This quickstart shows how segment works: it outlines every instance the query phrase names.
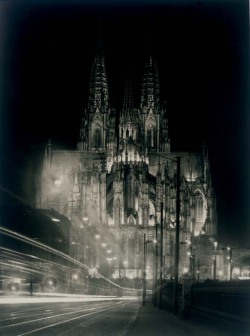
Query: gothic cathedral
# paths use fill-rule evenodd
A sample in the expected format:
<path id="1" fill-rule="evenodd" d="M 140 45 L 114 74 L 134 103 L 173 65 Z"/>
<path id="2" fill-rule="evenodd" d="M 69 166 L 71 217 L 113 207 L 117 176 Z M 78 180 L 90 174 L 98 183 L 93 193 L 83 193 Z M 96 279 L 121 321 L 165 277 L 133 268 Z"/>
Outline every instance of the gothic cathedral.
<path id="1" fill-rule="evenodd" d="M 152 279 L 155 250 L 159 242 L 160 228 L 163 227 L 163 274 L 165 278 L 172 277 L 174 270 L 176 206 L 176 157 L 181 156 L 180 214 L 180 274 L 188 273 L 192 276 L 196 276 L 198 259 L 205 278 L 208 273 L 206 246 L 210 246 L 216 238 L 217 226 L 215 197 L 211 179 L 208 151 L 204 145 L 199 152 L 172 152 L 168 130 L 168 118 L 165 104 L 160 101 L 160 86 L 157 65 L 152 53 L 148 54 L 142 81 L 139 107 L 133 104 L 132 85 L 129 79 L 125 82 L 123 106 L 120 111 L 110 106 L 108 84 L 105 67 L 103 46 L 99 37 L 90 80 L 88 104 L 85 109 L 81 122 L 78 142 L 75 150 L 54 149 L 50 140 L 46 147 L 45 154 L 37 200 L 37 208 L 53 209 L 68 217 L 72 224 L 70 241 L 71 245 L 71 253 L 73 257 L 102 274 L 114 278 L 126 278 L 130 279 L 141 278 L 144 265 L 145 247 L 147 255 L 147 277 Z"/>

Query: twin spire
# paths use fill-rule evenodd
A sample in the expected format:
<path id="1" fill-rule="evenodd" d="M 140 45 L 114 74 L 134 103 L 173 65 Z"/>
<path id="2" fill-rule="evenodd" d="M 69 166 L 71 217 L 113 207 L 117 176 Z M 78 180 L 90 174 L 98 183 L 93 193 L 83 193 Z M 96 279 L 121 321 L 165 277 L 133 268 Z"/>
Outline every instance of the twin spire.
<path id="1" fill-rule="evenodd" d="M 104 57 L 103 45 L 103 41 L 101 33 L 101 27 L 99 27 L 97 42 L 96 49 L 96 55 L 94 63 L 93 62 L 92 68 L 89 89 L 89 109 L 98 107 L 99 108 L 103 107 L 108 108 L 109 95 L 108 94 L 108 85 L 105 66 Z"/>
<path id="2" fill-rule="evenodd" d="M 164 139 L 168 138 L 167 125 L 167 120 L 166 113 L 161 110 L 160 105 L 158 68 L 152 52 L 152 43 L 150 43 L 149 54 L 146 63 L 142 83 L 142 87 L 140 99 L 140 109 L 134 108 L 132 84 L 129 70 L 125 85 L 123 104 L 119 116 L 110 108 L 109 101 L 108 83 L 105 66 L 103 45 L 103 41 L 100 27 L 99 27 L 95 59 L 92 66 L 89 90 L 89 98 L 88 107 L 85 111 L 80 132 L 80 141 L 85 142 L 80 148 L 88 149 L 95 148 L 113 148 L 114 138 L 117 130 L 117 126 L 122 127 L 119 132 L 123 134 L 129 134 L 134 140 L 135 137 L 147 147 L 150 145 L 151 149 L 160 150 L 160 142 L 159 133 Z M 162 121 L 156 116 L 161 114 Z"/>

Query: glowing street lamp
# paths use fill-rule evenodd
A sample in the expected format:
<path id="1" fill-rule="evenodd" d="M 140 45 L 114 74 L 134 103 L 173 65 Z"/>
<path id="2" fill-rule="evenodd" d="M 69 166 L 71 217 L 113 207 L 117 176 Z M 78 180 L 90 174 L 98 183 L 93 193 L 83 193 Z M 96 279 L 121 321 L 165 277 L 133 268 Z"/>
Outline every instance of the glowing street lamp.
<path id="1" fill-rule="evenodd" d="M 72 293 L 74 293 L 74 281 L 78 280 L 78 274 L 77 273 L 73 273 L 72 276 Z"/>
<path id="2" fill-rule="evenodd" d="M 89 219 L 87 215 L 84 215 L 82 218 L 82 220 L 85 222 L 89 220 L 87 219 Z"/>
<path id="3" fill-rule="evenodd" d="M 75 280 L 79 279 L 78 278 L 78 273 L 77 275 L 76 273 L 72 275 L 72 278 Z"/>

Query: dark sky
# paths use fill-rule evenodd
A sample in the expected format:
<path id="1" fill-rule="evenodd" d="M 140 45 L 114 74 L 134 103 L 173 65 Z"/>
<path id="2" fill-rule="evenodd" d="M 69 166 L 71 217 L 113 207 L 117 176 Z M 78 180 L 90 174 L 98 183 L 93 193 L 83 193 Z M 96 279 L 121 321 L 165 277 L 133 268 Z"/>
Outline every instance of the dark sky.
<path id="1" fill-rule="evenodd" d="M 89 1 L 89 5 L 83 1 L 8 1 L 0 2 L 0 60 L 1 166 L 1 184 L 7 189 L 34 203 L 34 175 L 44 152 L 44 146 L 50 137 L 54 144 L 73 149 L 77 140 L 80 116 L 87 99 L 90 68 L 94 57 L 98 23 L 102 21 L 103 35 L 111 102 L 116 107 L 120 106 L 123 91 L 124 79 L 128 67 L 132 69 L 135 98 L 137 104 L 146 53 L 150 36 L 152 37 L 155 54 L 158 59 L 161 84 L 161 94 L 167 103 L 172 150 L 198 150 L 204 139 L 207 143 L 210 155 L 213 180 L 217 196 L 219 235 L 225 241 L 232 236 L 235 243 L 248 240 L 249 234 L 249 143 L 248 138 L 249 122 L 248 113 L 249 86 L 248 79 L 249 69 L 248 0 L 209 1 L 126 1 L 118 6 L 111 1 Z M 11 201 L 1 192 L 1 201 Z"/>

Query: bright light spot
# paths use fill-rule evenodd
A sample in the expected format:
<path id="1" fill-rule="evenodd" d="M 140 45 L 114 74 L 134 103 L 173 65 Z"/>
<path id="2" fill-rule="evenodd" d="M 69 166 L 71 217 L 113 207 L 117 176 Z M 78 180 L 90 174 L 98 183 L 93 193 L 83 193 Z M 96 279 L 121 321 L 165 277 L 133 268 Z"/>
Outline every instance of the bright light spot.
<path id="1" fill-rule="evenodd" d="M 52 221 L 56 222 L 60 222 L 60 220 L 56 218 L 52 218 Z"/>
<path id="2" fill-rule="evenodd" d="M 187 254 L 188 255 L 190 256 L 191 254 L 192 253 L 188 251 Z"/>
<path id="3" fill-rule="evenodd" d="M 125 260 L 124 263 L 124 265 L 128 265 L 128 261 Z"/>
<path id="4" fill-rule="evenodd" d="M 102 243 L 102 247 L 106 247 L 107 244 L 106 243 Z"/>
<path id="5" fill-rule="evenodd" d="M 62 181 L 60 180 L 55 180 L 54 183 L 56 185 L 61 185 L 62 183 Z"/>
<path id="6" fill-rule="evenodd" d="M 118 257 L 113 257 L 113 260 L 116 260 L 117 258 Z"/>
<path id="7" fill-rule="evenodd" d="M 230 250 L 230 247 L 227 247 L 227 250 Z"/>
<path id="8" fill-rule="evenodd" d="M 217 248 L 218 244 L 219 243 L 215 241 L 214 243 L 214 247 Z"/>
<path id="9" fill-rule="evenodd" d="M 113 251 L 111 250 L 107 250 L 107 253 L 111 253 Z"/>
<path id="10" fill-rule="evenodd" d="M 95 237 L 97 239 L 101 238 L 100 237 L 100 234 L 96 234 Z"/>
<path id="11" fill-rule="evenodd" d="M 183 268 L 183 273 L 187 273 L 188 272 L 188 268 L 186 267 Z"/>
<path id="12" fill-rule="evenodd" d="M 78 274 L 73 274 L 73 279 L 76 280 L 78 279 Z"/>

